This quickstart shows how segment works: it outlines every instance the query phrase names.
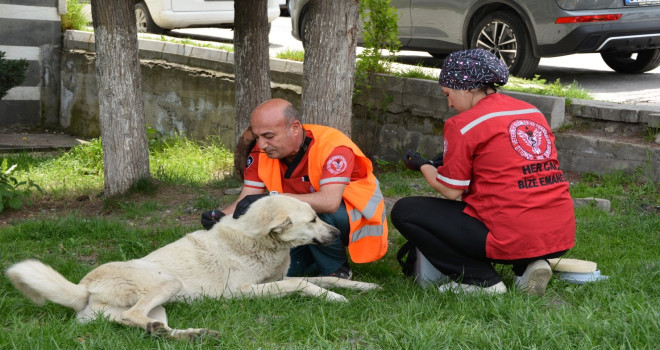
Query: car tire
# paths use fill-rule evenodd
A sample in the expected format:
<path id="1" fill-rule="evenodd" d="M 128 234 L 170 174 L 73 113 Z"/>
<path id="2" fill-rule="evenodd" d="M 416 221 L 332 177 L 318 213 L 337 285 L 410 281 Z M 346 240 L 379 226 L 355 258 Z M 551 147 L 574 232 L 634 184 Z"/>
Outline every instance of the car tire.
<path id="1" fill-rule="evenodd" d="M 521 19 L 511 12 L 499 11 L 488 15 L 479 21 L 472 31 L 470 45 L 471 48 L 482 48 L 487 50 L 494 54 L 504 62 L 508 67 L 511 75 L 523 78 L 528 78 L 532 77 L 541 59 L 534 55 L 530 36 Z"/>
<path id="2" fill-rule="evenodd" d="M 136 20 L 137 32 L 140 33 L 147 33 L 162 34 L 165 30 L 156 25 L 152 18 L 150 13 L 145 3 L 143 2 L 136 3 L 134 8 Z"/>
<path id="3" fill-rule="evenodd" d="M 633 52 L 601 52 L 600 54 L 603 60 L 610 68 L 619 73 L 634 74 L 643 73 L 654 69 L 660 66 L 660 49 L 651 49 L 647 50 L 642 50 L 638 52 L 636 58 L 633 58 Z"/>

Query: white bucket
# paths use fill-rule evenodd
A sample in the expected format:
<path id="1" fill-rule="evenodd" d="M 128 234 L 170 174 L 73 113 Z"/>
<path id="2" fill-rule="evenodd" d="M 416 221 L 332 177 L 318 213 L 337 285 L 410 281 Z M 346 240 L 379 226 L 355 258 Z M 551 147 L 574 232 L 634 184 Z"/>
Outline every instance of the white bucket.
<path id="1" fill-rule="evenodd" d="M 422 288 L 426 288 L 433 285 L 444 283 L 448 281 L 448 277 L 436 269 L 422 254 L 416 247 L 416 261 L 414 267 L 414 272 L 415 280 Z"/>
<path id="2" fill-rule="evenodd" d="M 590 282 L 594 282 L 607 279 L 610 276 L 601 275 L 600 269 L 592 272 L 581 272 L 583 273 L 575 272 L 556 272 L 560 279 L 570 283 L 577 284 L 581 285 Z"/>

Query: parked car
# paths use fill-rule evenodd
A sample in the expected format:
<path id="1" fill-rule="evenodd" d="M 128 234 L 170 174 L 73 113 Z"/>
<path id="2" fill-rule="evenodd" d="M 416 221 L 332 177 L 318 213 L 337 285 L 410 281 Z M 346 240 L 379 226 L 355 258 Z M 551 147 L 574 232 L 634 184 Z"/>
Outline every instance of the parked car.
<path id="1" fill-rule="evenodd" d="M 282 14 L 287 14 L 288 12 L 289 0 L 280 0 L 278 1 L 280 8 Z"/>
<path id="2" fill-rule="evenodd" d="M 479 47 L 489 50 L 505 62 L 514 76 L 532 77 L 541 57 L 552 57 L 580 53 L 599 53 L 606 64 L 615 71 L 623 73 L 643 73 L 660 66 L 660 0 L 434 0 L 391 0 L 391 5 L 398 9 L 398 22 L 399 36 L 403 49 L 429 52 L 432 56 L 441 58 L 453 51 L 470 48 Z M 304 43 L 306 39 L 304 29 L 308 19 L 309 0 L 290 0 L 290 8 L 293 36 Z"/>
<path id="3" fill-rule="evenodd" d="M 233 27 L 234 21 L 234 1 L 228 0 L 216 0 L 212 1 L 204 0 L 135 0 L 135 13 L 138 32 L 162 33 L 166 30 L 191 27 Z M 270 23 L 280 16 L 280 5 L 277 0 L 268 0 L 268 19 Z"/>

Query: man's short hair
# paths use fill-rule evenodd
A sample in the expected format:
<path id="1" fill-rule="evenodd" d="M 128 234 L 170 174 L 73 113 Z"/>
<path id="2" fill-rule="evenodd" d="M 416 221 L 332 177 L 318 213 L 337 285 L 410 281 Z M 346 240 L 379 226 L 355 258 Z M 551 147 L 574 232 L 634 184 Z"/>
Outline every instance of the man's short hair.
<path id="1" fill-rule="evenodd" d="M 287 120 L 287 126 L 290 126 L 293 122 L 297 120 L 302 122 L 300 119 L 300 115 L 298 110 L 292 105 L 286 106 L 283 112 L 284 115 Z"/>

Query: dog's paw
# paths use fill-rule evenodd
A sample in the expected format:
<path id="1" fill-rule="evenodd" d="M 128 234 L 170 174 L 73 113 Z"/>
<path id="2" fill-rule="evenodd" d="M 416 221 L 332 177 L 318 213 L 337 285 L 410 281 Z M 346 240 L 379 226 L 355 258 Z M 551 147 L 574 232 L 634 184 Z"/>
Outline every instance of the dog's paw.
<path id="1" fill-rule="evenodd" d="M 348 302 L 348 301 L 343 295 L 330 291 L 328 291 L 324 293 L 325 300 L 335 302 Z"/>
<path id="2" fill-rule="evenodd" d="M 175 329 L 171 331 L 168 337 L 172 339 L 176 339 L 193 341 L 197 341 L 202 340 L 206 338 L 219 338 L 220 334 L 218 331 L 208 329 L 200 328 L 202 329 L 194 328 L 190 328 L 185 330 Z"/>
<path id="3" fill-rule="evenodd" d="M 201 337 L 208 337 L 219 338 L 220 336 L 220 332 L 213 330 L 207 329 L 203 329 L 201 333 L 200 332 Z"/>
<path id="4" fill-rule="evenodd" d="M 373 290 L 379 290 L 383 288 L 379 285 L 374 283 L 362 282 L 357 282 L 356 286 L 355 284 L 355 289 L 364 291 Z"/>
<path id="5" fill-rule="evenodd" d="M 170 334 L 170 330 L 161 322 L 155 321 L 157 322 L 151 322 L 147 324 L 146 329 L 147 334 L 158 336 L 167 336 Z"/>

